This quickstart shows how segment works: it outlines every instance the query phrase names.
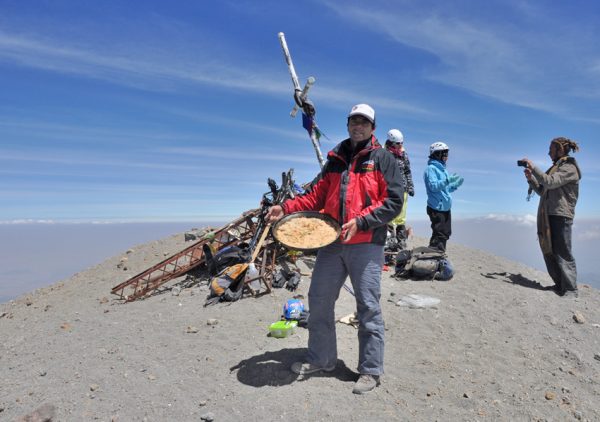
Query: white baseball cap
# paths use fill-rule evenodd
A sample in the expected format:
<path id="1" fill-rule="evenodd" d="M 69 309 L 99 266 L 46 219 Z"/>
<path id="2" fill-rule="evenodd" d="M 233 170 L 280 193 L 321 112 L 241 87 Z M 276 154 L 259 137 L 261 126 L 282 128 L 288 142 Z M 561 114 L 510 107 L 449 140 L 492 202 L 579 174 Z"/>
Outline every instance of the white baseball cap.
<path id="1" fill-rule="evenodd" d="M 372 107 L 367 104 L 358 104 L 353 106 L 348 116 L 348 118 L 353 116 L 358 115 L 362 116 L 366 118 L 373 124 L 375 124 L 375 113 Z"/>

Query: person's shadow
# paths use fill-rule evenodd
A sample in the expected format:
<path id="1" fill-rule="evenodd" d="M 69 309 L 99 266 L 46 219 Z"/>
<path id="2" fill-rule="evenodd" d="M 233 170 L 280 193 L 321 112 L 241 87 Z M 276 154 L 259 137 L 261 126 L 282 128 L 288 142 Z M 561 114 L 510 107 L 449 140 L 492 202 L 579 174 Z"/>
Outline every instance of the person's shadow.
<path id="1" fill-rule="evenodd" d="M 520 274 L 515 274 L 507 272 L 497 272 L 495 273 L 481 273 L 481 275 L 487 278 L 492 279 L 496 279 L 500 278 L 503 282 L 519 285 L 523 287 L 539 290 L 551 290 L 551 287 L 542 285 L 538 282 L 525 277 Z"/>
<path id="2" fill-rule="evenodd" d="M 240 382 L 246 385 L 254 387 L 273 386 L 281 386 L 290 384 L 297 380 L 302 381 L 310 377 L 335 377 L 343 381 L 355 381 L 358 377 L 358 373 L 350 370 L 343 361 L 338 359 L 336 369 L 331 372 L 326 372 L 322 371 L 309 375 L 297 375 L 290 370 L 291 365 L 297 361 L 303 361 L 307 353 L 307 348 L 299 348 L 297 349 L 282 349 L 278 351 L 268 352 L 242 360 L 236 365 L 230 368 L 231 372 L 237 371 L 237 377 Z"/>

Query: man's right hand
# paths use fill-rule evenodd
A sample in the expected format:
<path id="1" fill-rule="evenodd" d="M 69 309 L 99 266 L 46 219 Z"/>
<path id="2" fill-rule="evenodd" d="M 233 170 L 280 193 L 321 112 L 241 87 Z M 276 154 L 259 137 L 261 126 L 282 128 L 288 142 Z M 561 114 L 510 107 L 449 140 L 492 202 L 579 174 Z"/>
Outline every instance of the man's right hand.
<path id="1" fill-rule="evenodd" d="M 282 206 L 280 205 L 275 205 L 271 207 L 267 213 L 266 218 L 267 223 L 271 223 L 276 221 L 280 219 L 284 216 L 284 212 Z"/>

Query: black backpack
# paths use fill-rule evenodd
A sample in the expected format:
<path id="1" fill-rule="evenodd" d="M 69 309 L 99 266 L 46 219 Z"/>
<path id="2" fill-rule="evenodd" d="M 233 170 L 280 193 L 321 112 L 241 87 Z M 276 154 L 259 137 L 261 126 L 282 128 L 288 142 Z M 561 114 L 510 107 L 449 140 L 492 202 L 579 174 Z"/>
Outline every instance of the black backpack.
<path id="1" fill-rule="evenodd" d="M 251 253 L 247 244 L 245 243 L 240 243 L 239 246 L 231 245 L 221 249 L 213 255 L 212 251 L 207 243 L 203 245 L 203 250 L 206 266 L 208 271 L 211 276 L 215 276 L 221 272 L 224 269 L 236 264 L 249 262 L 251 258 Z"/>
<path id="2" fill-rule="evenodd" d="M 408 255 L 405 251 L 401 251 L 402 257 L 397 256 L 396 272 L 395 276 L 399 278 L 407 278 L 421 280 L 433 280 L 435 279 L 445 281 L 450 280 L 454 274 L 453 268 L 445 253 L 437 249 L 428 247 L 416 247 Z"/>
<path id="3" fill-rule="evenodd" d="M 249 265 L 245 263 L 239 263 L 223 269 L 220 273 L 213 277 L 209 283 L 210 293 L 205 303 L 205 307 L 222 301 L 233 302 L 242 298 L 244 287 L 244 281 Z"/>

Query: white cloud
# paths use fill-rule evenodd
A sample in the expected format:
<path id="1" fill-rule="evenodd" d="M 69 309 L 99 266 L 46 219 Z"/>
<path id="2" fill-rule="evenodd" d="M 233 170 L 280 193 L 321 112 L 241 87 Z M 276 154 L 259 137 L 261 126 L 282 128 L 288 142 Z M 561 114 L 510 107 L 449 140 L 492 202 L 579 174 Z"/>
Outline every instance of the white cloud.
<path id="1" fill-rule="evenodd" d="M 582 232 L 576 231 L 575 237 L 579 240 L 586 241 L 599 240 L 600 238 L 600 225 L 594 225 L 592 226 L 587 228 L 583 231 Z"/>
<path id="2" fill-rule="evenodd" d="M 226 63 L 221 63 L 214 59 L 197 58 L 193 61 L 174 61 L 166 58 L 167 52 L 157 52 L 160 56 L 145 58 L 133 52 L 109 55 L 92 47 L 69 47 L 59 46 L 59 42 L 15 36 L 0 31 L 0 60 L 13 62 L 25 66 L 63 73 L 76 74 L 148 90 L 170 90 L 178 83 L 204 84 L 233 89 L 289 94 L 290 86 L 279 83 L 264 72 L 250 72 L 246 69 Z"/>
<path id="3" fill-rule="evenodd" d="M 502 222 L 515 223 L 519 225 L 530 226 L 536 226 L 537 216 L 529 214 L 523 215 L 497 214 L 489 214 L 481 218 L 483 220 L 487 220 L 491 221 Z"/>
<path id="4" fill-rule="evenodd" d="M 195 148 L 177 147 L 162 148 L 159 152 L 171 154 L 192 155 L 206 157 L 220 158 L 234 160 L 249 160 L 264 161 L 287 162 L 292 162 L 306 164 L 315 164 L 316 160 L 314 157 L 307 155 L 303 156 L 293 155 L 284 155 L 280 153 L 273 154 L 269 154 L 262 152 L 238 151 L 227 150 L 222 148 L 218 150 L 211 148 L 205 148 L 199 147 Z"/>
<path id="5" fill-rule="evenodd" d="M 16 219 L 12 220 L 0 220 L 0 225 L 13 225 L 34 224 L 56 224 L 56 221 L 47 219 Z"/>
<path id="6" fill-rule="evenodd" d="M 0 61 L 60 73 L 77 75 L 106 81 L 115 84 L 151 91 L 174 91 L 184 86 L 205 85 L 224 89 L 239 90 L 270 95 L 282 95 L 291 96 L 292 87 L 291 82 L 281 77 L 282 73 L 279 66 L 271 71 L 269 66 L 262 61 L 255 63 L 238 63 L 229 59 L 219 60 L 208 47 L 202 49 L 204 56 L 197 54 L 186 56 L 171 54 L 170 50 L 145 52 L 138 46 L 119 44 L 123 51 L 107 53 L 94 45 L 76 46 L 65 46 L 64 42 L 32 36 L 19 36 L 0 31 Z M 373 94 L 369 91 L 361 92 L 356 89 L 348 89 L 334 86 L 329 88 L 320 86 L 311 95 L 318 99 L 320 104 L 327 104 L 333 107 L 367 98 L 379 107 L 391 111 L 427 116 L 433 116 L 431 112 L 422 107 L 395 99 Z"/>
<path id="7" fill-rule="evenodd" d="M 419 3 L 418 7 L 404 4 L 400 9 L 375 4 L 367 10 L 360 4 L 328 2 L 327 5 L 345 19 L 383 33 L 399 43 L 429 52 L 440 61 L 423 70 L 424 76 L 432 80 L 480 94 L 504 102 L 559 114 L 569 113 L 576 117 L 589 119 L 597 117 L 577 115 L 573 110 L 578 104 L 576 100 L 591 92 L 600 92 L 600 85 L 597 78 L 588 69 L 595 71 L 598 67 L 597 61 L 589 61 L 589 56 L 598 56 L 597 45 L 593 38 L 594 28 L 585 26 L 583 22 L 568 27 L 548 10 L 541 9 L 525 10 L 517 4 L 496 5 L 498 13 L 488 20 L 483 14 L 470 14 L 458 8 L 440 3 L 426 5 Z"/>

